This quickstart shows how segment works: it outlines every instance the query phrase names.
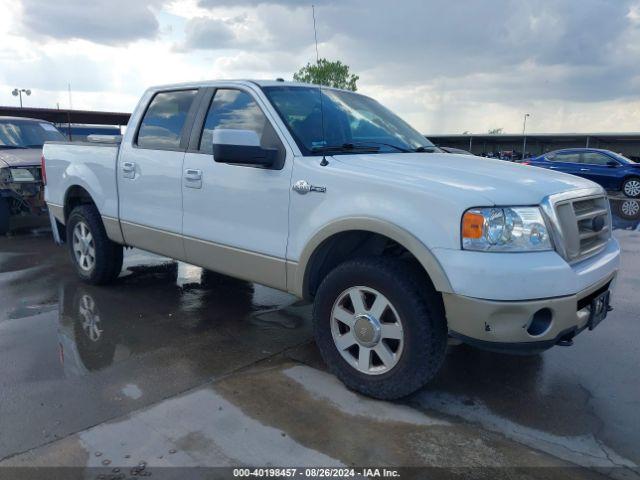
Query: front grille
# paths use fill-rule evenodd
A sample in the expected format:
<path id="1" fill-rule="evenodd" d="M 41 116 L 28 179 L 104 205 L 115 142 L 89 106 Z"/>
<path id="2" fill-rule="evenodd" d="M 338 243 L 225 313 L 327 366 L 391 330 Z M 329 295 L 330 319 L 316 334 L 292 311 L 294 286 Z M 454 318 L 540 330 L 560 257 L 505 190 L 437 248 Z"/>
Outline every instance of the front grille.
<path id="1" fill-rule="evenodd" d="M 561 252 L 567 261 L 576 262 L 585 259 L 598 253 L 604 248 L 611 235 L 611 218 L 607 199 L 603 194 L 594 196 L 564 199 L 554 204 L 558 224 L 557 227 L 561 238 L 556 240 L 561 242 Z"/>

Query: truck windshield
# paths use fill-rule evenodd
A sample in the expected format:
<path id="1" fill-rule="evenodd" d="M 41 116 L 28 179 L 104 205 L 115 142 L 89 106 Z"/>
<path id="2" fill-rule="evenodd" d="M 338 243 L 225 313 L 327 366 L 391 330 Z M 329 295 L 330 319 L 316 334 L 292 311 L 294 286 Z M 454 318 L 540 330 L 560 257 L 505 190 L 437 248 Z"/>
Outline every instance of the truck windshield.
<path id="1" fill-rule="evenodd" d="M 0 120 L 0 149 L 41 148 L 45 141 L 64 141 L 65 137 L 50 123 L 30 120 Z"/>
<path id="2" fill-rule="evenodd" d="M 439 150 L 432 143 L 396 115 L 371 98 L 356 93 L 325 88 L 289 86 L 271 86 L 262 88 L 286 125 L 304 155 L 317 155 L 321 153 L 342 154 L 365 153 L 377 153 L 430 152 Z"/>

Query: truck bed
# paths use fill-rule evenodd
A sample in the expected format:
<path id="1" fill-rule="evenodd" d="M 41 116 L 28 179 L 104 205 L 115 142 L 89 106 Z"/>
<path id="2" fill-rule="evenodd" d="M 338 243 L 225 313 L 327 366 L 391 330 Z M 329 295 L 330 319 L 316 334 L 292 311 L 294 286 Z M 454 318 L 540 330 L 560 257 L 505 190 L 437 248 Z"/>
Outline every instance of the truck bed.
<path id="1" fill-rule="evenodd" d="M 120 144 L 110 143 L 82 142 L 46 142 L 43 148 L 43 154 L 45 158 L 47 178 L 47 184 L 45 188 L 45 199 L 55 216 L 62 221 L 58 207 L 62 208 L 65 203 L 65 198 L 70 187 L 76 185 L 96 194 L 93 197 L 101 214 L 108 217 L 118 218 L 118 200 L 116 178 L 116 166 Z"/>

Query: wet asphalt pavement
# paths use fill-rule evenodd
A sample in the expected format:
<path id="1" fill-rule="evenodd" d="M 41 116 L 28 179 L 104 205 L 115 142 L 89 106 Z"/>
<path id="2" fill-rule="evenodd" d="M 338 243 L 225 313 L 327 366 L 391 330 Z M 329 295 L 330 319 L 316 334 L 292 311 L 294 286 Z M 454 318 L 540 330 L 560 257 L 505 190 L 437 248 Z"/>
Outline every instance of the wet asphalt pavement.
<path id="1" fill-rule="evenodd" d="M 124 273 L 114 286 L 92 288 L 77 281 L 64 249 L 54 245 L 46 229 L 18 232 L 0 242 L 0 465 L 134 465 L 143 460 L 151 466 L 232 465 L 402 465 L 515 467 L 580 465 L 617 478 L 640 478 L 640 211 L 640 206 L 613 200 L 616 232 L 624 253 L 610 316 L 592 332 L 584 331 L 571 347 L 556 347 L 540 355 L 523 357 L 484 352 L 464 346 L 450 347 L 442 374 L 423 390 L 400 402 L 377 402 L 349 392 L 326 371 L 311 339 L 310 306 L 275 290 L 207 272 L 136 250 L 126 252 Z M 582 479 L 596 473 L 571 471 L 567 474 Z M 547 475 L 536 470 L 535 478 Z"/>

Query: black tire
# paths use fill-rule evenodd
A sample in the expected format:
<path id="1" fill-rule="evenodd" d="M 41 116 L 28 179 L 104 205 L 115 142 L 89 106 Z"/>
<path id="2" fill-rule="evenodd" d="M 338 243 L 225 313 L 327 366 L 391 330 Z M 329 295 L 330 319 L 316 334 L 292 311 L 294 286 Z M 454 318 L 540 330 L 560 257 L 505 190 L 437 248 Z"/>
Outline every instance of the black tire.
<path id="1" fill-rule="evenodd" d="M 637 199 L 640 198 L 640 192 L 634 194 L 630 194 L 626 191 L 628 187 L 631 182 L 636 182 L 640 183 L 640 177 L 632 177 L 625 179 L 625 180 L 622 185 L 622 192 L 626 197 L 631 198 Z"/>
<path id="2" fill-rule="evenodd" d="M 73 209 L 69 216 L 66 227 L 66 237 L 72 262 L 80 278 L 87 283 L 97 285 L 112 283 L 121 273 L 123 259 L 123 247 L 108 238 L 99 213 L 94 205 L 81 205 Z M 81 267 L 74 252 L 74 246 L 73 233 L 76 226 L 79 222 L 84 222 L 94 240 L 95 257 L 92 268 L 88 270 Z"/>
<path id="3" fill-rule="evenodd" d="M 3 236 L 9 232 L 10 224 L 10 208 L 9 201 L 5 198 L 0 198 L 0 236 Z"/>
<path id="4" fill-rule="evenodd" d="M 314 301 L 313 320 L 315 338 L 322 356 L 329 368 L 348 388 L 372 397 L 383 399 L 396 399 L 411 394 L 429 382 L 440 369 L 445 357 L 448 333 L 442 300 L 429 281 L 419 274 L 412 264 L 394 258 L 373 257 L 350 260 L 338 266 L 325 277 L 318 290 Z M 404 346 L 394 367 L 384 373 L 373 375 L 361 372 L 347 362 L 335 346 L 331 330 L 332 308 L 342 293 L 354 286 L 370 287 L 383 294 L 395 308 L 403 326 Z"/>

